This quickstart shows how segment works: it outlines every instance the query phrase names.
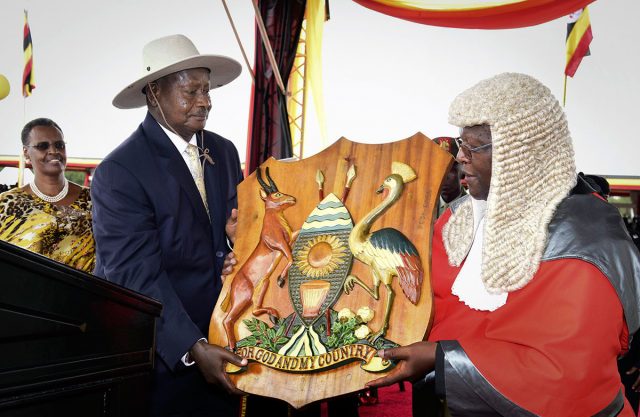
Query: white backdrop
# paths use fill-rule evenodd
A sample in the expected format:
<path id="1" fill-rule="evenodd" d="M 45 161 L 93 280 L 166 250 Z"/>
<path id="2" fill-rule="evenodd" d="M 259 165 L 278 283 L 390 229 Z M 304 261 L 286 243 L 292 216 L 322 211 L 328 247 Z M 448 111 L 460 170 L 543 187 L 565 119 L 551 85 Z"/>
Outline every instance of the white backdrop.
<path id="1" fill-rule="evenodd" d="M 244 64 L 220 0 L 192 0 L 187 3 L 167 0 L 111 1 L 79 0 L 4 0 L 0 2 L 0 72 L 9 78 L 13 92 L 0 103 L 0 154 L 16 154 L 19 149 L 19 133 L 25 120 L 43 116 L 56 120 L 64 129 L 70 156 L 102 158 L 133 131 L 144 117 L 144 110 L 117 110 L 110 105 L 114 95 L 141 73 L 141 48 L 151 39 L 179 32 L 191 37 L 202 53 L 225 54 Z M 458 130 L 447 124 L 447 108 L 454 96 L 481 79 L 506 71 L 526 72 L 546 83 L 561 100 L 565 48 L 566 22 L 565 18 L 530 28 L 494 31 L 450 29 L 419 25 L 372 12 L 348 0 L 332 0 L 331 19 L 325 26 L 323 55 L 325 105 L 330 142 L 342 136 L 362 142 L 383 142 L 402 139 L 420 130 L 431 137 L 456 134 Z M 569 79 L 566 111 L 576 148 L 578 168 L 586 172 L 611 175 L 640 175 L 636 167 L 637 142 L 626 126 L 640 118 L 640 82 L 637 69 L 640 65 L 640 33 L 634 20 L 640 15 L 640 2 L 633 0 L 600 0 L 589 6 L 594 37 L 591 47 L 592 55 L 584 59 L 574 79 Z M 248 120 L 251 80 L 246 69 L 237 81 L 212 93 L 214 108 L 207 127 L 234 141 L 244 161 Z M 25 103 L 20 92 L 23 63 L 22 35 L 23 9 L 28 9 L 34 47 L 34 64 L 37 87 Z M 230 0 L 229 4 L 252 64 L 253 60 L 253 9 L 249 0 Z M 321 144 L 312 127 L 305 147 L 315 153 Z"/>

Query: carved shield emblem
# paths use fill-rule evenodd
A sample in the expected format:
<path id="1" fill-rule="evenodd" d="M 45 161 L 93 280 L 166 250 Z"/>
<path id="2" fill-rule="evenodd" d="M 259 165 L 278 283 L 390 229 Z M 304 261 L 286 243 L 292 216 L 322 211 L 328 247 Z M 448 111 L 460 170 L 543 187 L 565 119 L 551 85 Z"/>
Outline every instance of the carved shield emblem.
<path id="1" fill-rule="evenodd" d="M 210 324 L 209 341 L 233 350 L 250 360 L 244 369 L 227 368 L 234 383 L 246 392 L 283 399 L 297 408 L 317 400 L 361 390 L 366 382 L 377 377 L 373 372 L 387 372 L 395 365 L 376 357 L 377 349 L 421 341 L 430 323 L 432 301 L 429 275 L 431 230 L 440 184 L 452 161 L 452 157 L 422 134 L 390 144 L 374 145 L 355 143 L 343 138 L 322 153 L 301 161 L 291 162 L 267 161 L 239 186 L 239 219 L 235 249 L 238 262 L 233 274 L 226 279 Z"/>
<path id="2" fill-rule="evenodd" d="M 353 225 L 351 217 L 347 209 L 335 194 L 331 193 L 317 205 L 303 224 L 293 246 L 292 252 L 294 261 L 288 275 L 290 299 L 298 316 L 308 326 L 314 322 L 334 304 L 342 289 L 346 276 L 350 270 L 352 259 L 348 241 Z"/>

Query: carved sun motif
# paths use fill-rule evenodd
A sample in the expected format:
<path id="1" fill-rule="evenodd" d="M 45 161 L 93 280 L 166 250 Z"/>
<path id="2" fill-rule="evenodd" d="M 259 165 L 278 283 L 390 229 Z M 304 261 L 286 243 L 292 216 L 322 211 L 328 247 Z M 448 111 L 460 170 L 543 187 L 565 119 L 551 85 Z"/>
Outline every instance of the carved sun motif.
<path id="1" fill-rule="evenodd" d="M 296 264 L 302 273 L 308 277 L 317 278 L 326 276 L 332 272 L 345 261 L 347 254 L 347 246 L 335 236 L 329 235 L 319 235 L 308 241 L 300 250 L 297 255 Z"/>

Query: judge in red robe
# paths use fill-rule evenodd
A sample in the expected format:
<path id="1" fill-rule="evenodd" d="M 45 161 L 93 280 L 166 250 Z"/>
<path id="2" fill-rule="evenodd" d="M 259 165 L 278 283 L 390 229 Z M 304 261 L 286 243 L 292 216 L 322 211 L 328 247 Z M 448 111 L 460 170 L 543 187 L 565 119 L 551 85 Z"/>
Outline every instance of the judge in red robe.
<path id="1" fill-rule="evenodd" d="M 400 361 L 395 372 L 371 382 L 371 386 L 387 385 L 402 379 L 435 378 L 436 389 L 444 399 L 452 416 L 633 416 L 618 375 L 616 359 L 628 349 L 628 335 L 638 329 L 640 313 L 640 258 L 615 207 L 598 197 L 584 180 L 576 174 L 572 144 L 563 111 L 546 86 L 523 74 L 502 74 L 477 84 L 457 97 L 450 107 L 450 122 L 462 128 L 457 159 L 469 185 L 469 195 L 453 204 L 435 226 L 432 253 L 432 271 L 435 308 L 434 322 L 427 341 L 379 352 L 381 357 Z"/>

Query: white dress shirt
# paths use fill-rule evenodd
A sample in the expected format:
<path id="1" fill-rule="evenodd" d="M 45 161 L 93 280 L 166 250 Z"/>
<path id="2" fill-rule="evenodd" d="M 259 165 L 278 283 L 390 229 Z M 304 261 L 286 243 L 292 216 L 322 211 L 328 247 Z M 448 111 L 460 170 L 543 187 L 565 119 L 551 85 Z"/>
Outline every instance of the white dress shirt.
<path id="1" fill-rule="evenodd" d="M 189 157 L 186 151 L 189 144 L 197 146 L 196 136 L 194 135 L 187 141 L 181 137 L 177 135 L 160 124 L 159 124 L 162 129 L 167 135 L 178 151 L 186 164 L 187 168 L 190 168 L 190 162 Z"/>

